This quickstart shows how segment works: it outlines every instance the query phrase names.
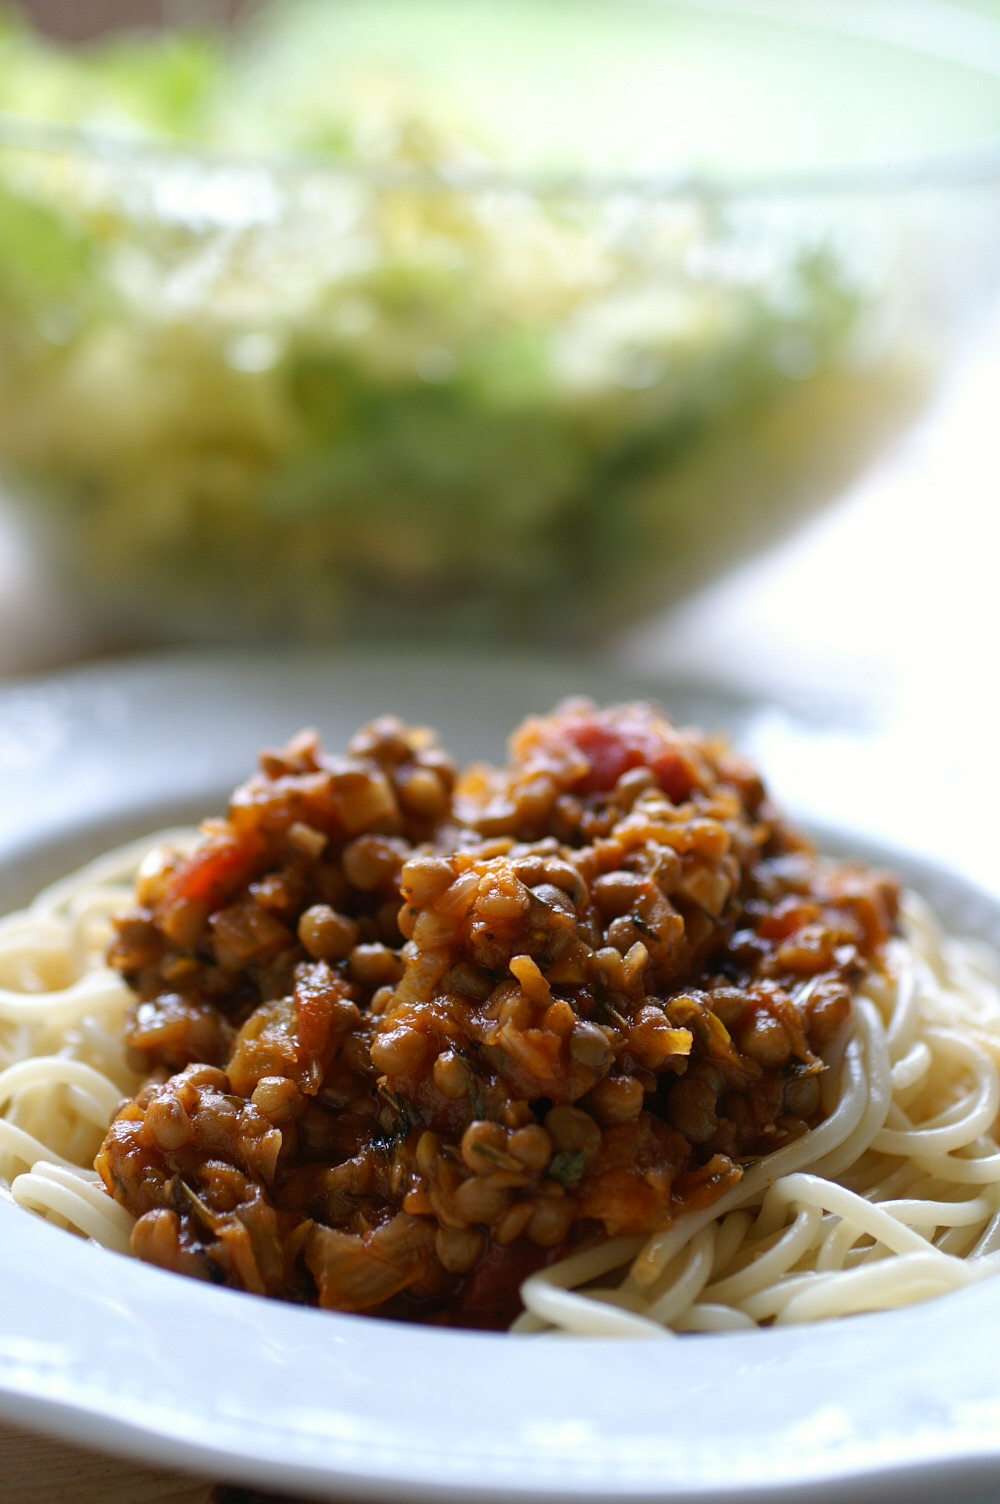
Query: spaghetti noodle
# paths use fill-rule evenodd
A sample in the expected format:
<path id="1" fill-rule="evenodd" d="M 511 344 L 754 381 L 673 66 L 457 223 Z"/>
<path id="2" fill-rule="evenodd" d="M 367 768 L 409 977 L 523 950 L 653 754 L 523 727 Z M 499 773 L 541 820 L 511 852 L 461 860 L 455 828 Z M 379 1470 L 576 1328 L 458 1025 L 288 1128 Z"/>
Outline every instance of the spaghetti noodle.
<path id="1" fill-rule="evenodd" d="M 919 898 L 905 894 L 899 934 L 886 943 L 882 965 L 870 969 L 855 997 L 850 1035 L 835 1040 L 823 1076 L 823 1102 L 811 1126 L 744 1167 L 740 1178 L 651 1234 L 595 1238 L 523 1279 L 517 1330 L 557 1329 L 588 1335 L 657 1335 L 819 1319 L 910 1303 L 1000 1271 L 1000 1148 L 995 1131 L 1000 1102 L 1000 972 L 984 946 L 947 937 Z M 198 833 L 170 832 L 103 858 L 44 892 L 27 910 L 0 922 L 0 1179 L 15 1202 L 123 1254 L 133 1249 L 134 1217 L 109 1195 L 92 1165 L 120 1101 L 135 1098 L 142 1085 L 125 1045 L 126 1020 L 136 1000 L 120 974 L 105 963 L 113 916 L 128 907 L 136 871 L 148 849 L 190 852 Z M 522 987 L 539 986 L 529 967 L 515 967 Z M 148 873 L 174 870 L 157 858 Z"/>
<path id="2" fill-rule="evenodd" d="M 515 1325 L 525 1331 L 549 1324 L 584 1334 L 642 1331 L 648 1323 L 680 1332 L 729 1330 L 771 1323 L 801 1322 L 909 1304 L 1000 1272 L 1000 1152 L 996 1132 L 1000 1093 L 1000 973 L 995 956 L 979 943 L 947 937 L 918 895 L 904 895 L 902 937 L 893 943 L 892 976 L 869 981 L 868 995 L 858 1000 L 855 1030 L 843 1061 L 836 1103 L 820 1128 L 751 1168 L 740 1185 L 707 1212 L 688 1219 L 638 1245 L 595 1250 L 530 1278 L 521 1293 L 528 1311 Z M 624 1278 L 612 1289 L 596 1287 L 606 1274 L 625 1266 Z M 606 1306 L 595 1321 L 594 1303 Z"/>

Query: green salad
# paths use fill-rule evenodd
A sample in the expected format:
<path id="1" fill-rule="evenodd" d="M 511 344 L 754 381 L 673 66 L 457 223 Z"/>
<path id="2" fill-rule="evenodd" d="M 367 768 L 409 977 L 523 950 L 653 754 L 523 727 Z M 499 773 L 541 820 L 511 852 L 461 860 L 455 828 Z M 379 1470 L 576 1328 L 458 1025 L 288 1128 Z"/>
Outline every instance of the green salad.
<path id="1" fill-rule="evenodd" d="M 117 632 L 175 639 L 425 632 L 580 640 L 631 620 L 701 580 L 843 478 L 913 403 L 926 371 L 885 294 L 894 271 L 867 221 L 813 202 L 643 192 L 625 180 L 626 141 L 590 120 L 554 130 L 531 160 L 532 107 L 512 104 L 517 49 L 546 7 L 524 1 L 465 8 L 468 53 L 488 60 L 479 99 L 455 40 L 448 0 L 306 3 L 267 6 L 234 38 L 195 34 L 126 37 L 72 52 L 40 39 L 8 13 L 0 23 L 0 456 L 9 491 L 81 600 Z M 600 6 L 581 0 L 576 43 L 593 66 L 601 47 Z M 591 166 L 599 136 L 607 149 L 599 185 L 575 171 L 571 147 Z"/>

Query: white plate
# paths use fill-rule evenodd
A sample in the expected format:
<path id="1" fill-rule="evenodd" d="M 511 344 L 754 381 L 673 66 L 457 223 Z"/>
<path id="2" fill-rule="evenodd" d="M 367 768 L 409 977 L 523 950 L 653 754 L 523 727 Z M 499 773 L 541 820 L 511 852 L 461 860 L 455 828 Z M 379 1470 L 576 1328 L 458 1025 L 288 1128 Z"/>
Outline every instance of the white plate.
<path id="1" fill-rule="evenodd" d="M 1000 1281 L 901 1311 L 809 1327 L 655 1342 L 572 1340 L 439 1331 L 293 1308 L 205 1286 L 106 1253 L 0 1202 L 0 1417 L 163 1465 L 326 1497 L 496 1501 L 636 1500 L 740 1504 L 756 1500 L 870 1500 L 992 1497 L 1000 1475 Z M 231 785 L 249 771 L 258 748 L 314 723 L 334 747 L 368 717 L 389 710 L 438 726 L 455 755 L 500 758 L 504 736 L 521 716 L 575 690 L 609 699 L 649 690 L 611 671 L 418 659 L 387 661 L 297 657 L 136 661 L 0 690 L 0 904 L 4 909 L 111 841 L 175 818 L 211 812 Z M 960 878 L 906 858 L 902 865 L 956 925 L 1000 942 L 1000 902 Z M 759 712 L 686 685 L 656 687 L 677 719 L 727 727 L 752 744 Z"/>

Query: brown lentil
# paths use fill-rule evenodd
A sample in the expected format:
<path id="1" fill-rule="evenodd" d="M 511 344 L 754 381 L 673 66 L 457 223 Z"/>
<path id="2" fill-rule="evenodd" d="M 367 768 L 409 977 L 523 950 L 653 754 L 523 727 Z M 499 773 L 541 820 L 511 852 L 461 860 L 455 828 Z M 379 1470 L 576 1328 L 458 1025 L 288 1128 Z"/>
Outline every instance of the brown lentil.
<path id="1" fill-rule="evenodd" d="M 352 919 L 338 913 L 327 904 L 316 904 L 307 909 L 300 918 L 297 931 L 298 937 L 305 949 L 314 959 L 334 962 L 347 958 L 358 941 L 358 926 Z"/>

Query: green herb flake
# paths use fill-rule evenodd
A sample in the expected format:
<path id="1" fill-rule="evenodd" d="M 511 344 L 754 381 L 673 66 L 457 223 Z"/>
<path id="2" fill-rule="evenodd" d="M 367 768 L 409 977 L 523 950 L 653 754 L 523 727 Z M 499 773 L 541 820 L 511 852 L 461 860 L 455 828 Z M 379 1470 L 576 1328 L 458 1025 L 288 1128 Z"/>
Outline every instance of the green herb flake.
<path id="1" fill-rule="evenodd" d="M 485 1120 L 486 1116 L 485 1108 L 477 1079 L 474 1075 L 470 1075 L 468 1087 L 468 1096 L 475 1118 L 479 1120 Z"/>
<path id="2" fill-rule="evenodd" d="M 558 1153 L 552 1160 L 547 1171 L 548 1176 L 566 1188 L 577 1183 L 582 1178 L 584 1167 L 584 1157 L 581 1150 Z"/>
<path id="3" fill-rule="evenodd" d="M 628 1034 L 631 1027 L 630 1020 L 618 1009 L 612 1004 L 610 1000 L 605 998 L 600 1000 L 599 1007 L 621 1032 Z"/>
<path id="4" fill-rule="evenodd" d="M 473 1144 L 473 1151 L 488 1162 L 508 1172 L 517 1173 L 523 1171 L 523 1165 L 512 1156 L 488 1144 L 477 1140 Z"/>
<path id="5" fill-rule="evenodd" d="M 382 1129 L 398 1140 L 403 1140 L 409 1135 L 411 1125 L 409 1116 L 401 1099 L 391 1092 L 384 1082 L 380 1082 L 377 1088 L 377 1095 L 381 1104 L 378 1116 L 378 1121 Z"/>

